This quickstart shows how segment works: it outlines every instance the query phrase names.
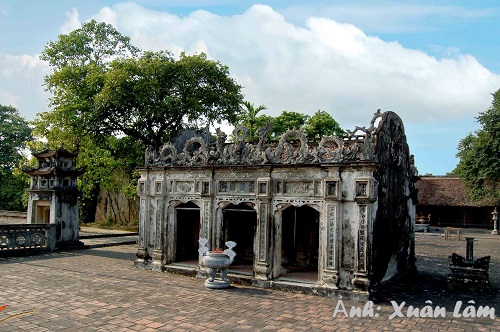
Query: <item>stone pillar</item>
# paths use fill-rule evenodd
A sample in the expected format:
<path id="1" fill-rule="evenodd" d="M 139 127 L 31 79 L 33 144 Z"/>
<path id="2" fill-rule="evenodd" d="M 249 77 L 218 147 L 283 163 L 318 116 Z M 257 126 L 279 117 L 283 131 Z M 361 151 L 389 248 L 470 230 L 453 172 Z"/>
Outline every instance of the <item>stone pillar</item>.
<path id="1" fill-rule="evenodd" d="M 139 227 L 138 246 L 138 250 L 136 254 L 138 258 L 138 262 L 143 262 L 149 260 L 150 257 L 147 251 L 148 235 L 147 226 L 148 226 L 146 221 L 148 217 L 148 209 L 147 211 L 148 202 L 146 190 L 146 178 L 141 178 L 138 183 L 138 189 L 140 201 L 139 210 Z"/>
<path id="2" fill-rule="evenodd" d="M 257 279 L 265 280 L 269 280 L 270 269 L 268 253 L 269 249 L 268 245 L 269 213 L 269 204 L 260 201 L 258 208 L 257 237 L 258 242 L 257 246 L 258 250 L 257 256 L 255 260 L 255 264 L 254 268 Z"/>
<path id="3" fill-rule="evenodd" d="M 206 239 L 208 242 L 211 237 L 212 233 L 211 229 L 212 204 L 213 206 L 212 200 L 210 197 L 206 197 L 208 198 L 202 200 L 202 207 L 203 205 L 202 214 L 199 238 L 202 239 Z M 202 255 L 200 255 L 199 258 L 199 264 L 201 267 L 202 261 Z M 202 246 L 200 242 L 200 244 L 200 249 Z"/>
<path id="4" fill-rule="evenodd" d="M 353 282 L 355 288 L 363 290 L 367 290 L 368 284 L 369 286 L 367 267 L 367 251 L 368 219 L 368 205 L 362 204 L 358 205 L 359 211 L 359 220 L 356 244 L 355 257 L 356 264 Z"/>
<path id="5" fill-rule="evenodd" d="M 492 216 L 493 224 L 494 228 L 491 234 L 496 235 L 500 234 L 499 233 L 499 221 L 497 208 L 496 206 L 493 213 L 492 211 Z"/>
<path id="6" fill-rule="evenodd" d="M 466 237 L 467 244 L 466 245 L 466 260 L 470 262 L 474 261 L 473 260 L 473 244 L 474 238 L 470 237 Z"/>
<path id="7" fill-rule="evenodd" d="M 155 206 L 156 212 L 155 210 L 154 229 L 154 242 L 153 259 L 153 263 L 160 272 L 161 270 L 161 266 L 163 262 L 164 256 L 164 248 L 163 244 L 164 238 L 164 206 L 162 197 L 157 196 L 155 199 L 156 203 Z"/>
<path id="8" fill-rule="evenodd" d="M 322 276 L 322 283 L 328 287 L 338 289 L 339 276 L 338 265 L 338 226 L 338 204 L 330 204 L 326 204 L 326 225 L 326 246 L 325 265 Z"/>

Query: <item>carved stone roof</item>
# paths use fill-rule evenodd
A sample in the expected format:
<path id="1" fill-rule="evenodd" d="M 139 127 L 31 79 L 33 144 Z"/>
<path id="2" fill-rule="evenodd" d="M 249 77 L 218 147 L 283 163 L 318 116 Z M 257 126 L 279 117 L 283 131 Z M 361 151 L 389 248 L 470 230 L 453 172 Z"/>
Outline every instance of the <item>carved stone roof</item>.
<path id="1" fill-rule="evenodd" d="M 317 146 L 309 145 L 305 132 L 295 129 L 290 129 L 281 136 L 278 143 L 273 145 L 266 144 L 271 127 L 258 128 L 259 142 L 255 144 L 247 142 L 247 128 L 240 124 L 232 131 L 232 143 L 226 143 L 227 135 L 217 128 L 215 144 L 207 141 L 206 137 L 196 136 L 187 139 L 181 150 L 178 143 L 167 143 L 157 150 L 150 147 L 145 150 L 145 167 L 224 165 L 302 164 L 312 164 L 335 163 L 358 161 L 377 161 L 374 153 L 377 137 L 377 129 L 375 125 L 376 120 L 382 117 L 381 111 L 377 110 L 368 128 L 364 127 L 357 127 L 343 136 L 333 136 L 323 137 Z"/>
<path id="2" fill-rule="evenodd" d="M 471 199 L 467 192 L 466 186 L 461 179 L 457 177 L 441 176 L 431 176 L 427 177 L 423 177 L 418 181 L 416 185 L 418 189 L 418 205 L 445 206 L 459 206 L 470 207 L 493 206 L 493 204 L 484 200 L 479 201 L 475 201 Z"/>
<path id="3" fill-rule="evenodd" d="M 65 170 L 55 167 L 35 168 L 27 167 L 23 167 L 22 170 L 25 173 L 31 176 L 52 177 L 50 176 L 69 177 L 76 177 L 86 172 L 82 169 L 77 169 Z"/>
<path id="4" fill-rule="evenodd" d="M 61 157 L 72 158 L 76 157 L 79 153 L 72 153 L 68 151 L 63 148 L 58 148 L 60 149 L 54 150 L 47 149 L 45 150 L 37 153 L 33 153 L 33 156 L 37 158 L 37 159 L 53 157 Z"/>

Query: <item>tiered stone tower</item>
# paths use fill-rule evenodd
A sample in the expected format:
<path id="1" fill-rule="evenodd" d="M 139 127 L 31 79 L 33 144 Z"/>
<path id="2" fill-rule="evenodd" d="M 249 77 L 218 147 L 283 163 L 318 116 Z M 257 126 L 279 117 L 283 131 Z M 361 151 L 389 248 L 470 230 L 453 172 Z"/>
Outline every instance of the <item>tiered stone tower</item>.
<path id="1" fill-rule="evenodd" d="M 79 240 L 78 192 L 77 187 L 77 177 L 85 172 L 76 168 L 76 159 L 77 153 L 71 153 L 61 148 L 57 150 L 47 150 L 33 154 L 38 159 L 38 164 L 36 168 L 23 168 L 23 172 L 31 176 L 31 180 L 29 193 L 27 223 L 30 224 L 37 224 L 44 223 L 56 225 L 56 245 L 59 247 L 66 246 L 83 245 Z"/>

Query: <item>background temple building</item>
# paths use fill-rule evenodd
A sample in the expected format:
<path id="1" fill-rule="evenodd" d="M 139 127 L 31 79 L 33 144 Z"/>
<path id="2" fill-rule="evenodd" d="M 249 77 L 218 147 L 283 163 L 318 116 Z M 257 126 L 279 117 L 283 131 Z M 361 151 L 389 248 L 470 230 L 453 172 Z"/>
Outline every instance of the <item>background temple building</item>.
<path id="1" fill-rule="evenodd" d="M 236 127 L 231 143 L 226 143 L 226 135 L 218 130 L 216 139 L 209 135 L 185 136 L 182 142 L 167 143 L 158 151 L 147 149 L 145 156 L 145 167 L 140 169 L 141 176 L 138 183 L 140 200 L 139 223 L 139 246 L 135 266 L 158 271 L 170 271 L 202 276 L 206 271 L 199 265 L 198 238 L 209 239 L 209 248 L 223 248 L 225 241 L 235 241 L 237 255 L 228 275 L 242 282 L 265 287 L 292 287 L 325 295 L 340 293 L 366 295 L 382 284 L 415 268 L 414 234 L 416 192 L 414 187 L 415 173 L 401 119 L 394 113 L 377 111 L 369 127 L 357 127 L 343 136 L 324 137 L 319 143 L 311 144 L 300 130 L 290 130 L 282 135 L 277 145 L 266 142 L 270 128 L 260 128 L 258 144 L 247 143 L 246 127 Z"/>
<path id="2" fill-rule="evenodd" d="M 471 199 L 463 182 L 459 177 L 447 176 L 422 176 L 416 185 L 418 190 L 418 204 L 416 208 L 417 215 L 425 217 L 425 223 L 432 226 L 445 227 L 478 228 L 493 229 L 492 213 L 495 207 L 495 203 L 486 199 L 476 201 Z"/>

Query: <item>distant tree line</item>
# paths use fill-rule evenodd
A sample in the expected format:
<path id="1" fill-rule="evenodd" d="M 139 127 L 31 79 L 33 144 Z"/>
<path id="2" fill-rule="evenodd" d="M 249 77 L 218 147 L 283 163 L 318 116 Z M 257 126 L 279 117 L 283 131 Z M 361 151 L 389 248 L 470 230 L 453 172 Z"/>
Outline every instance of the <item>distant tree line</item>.
<path id="1" fill-rule="evenodd" d="M 22 117 L 17 109 L 11 106 L 6 106 L 0 105 L 0 210 L 25 210 L 25 200 L 23 201 L 23 195 L 28 185 L 28 177 L 18 170 L 20 163 L 26 162 L 24 150 L 27 148 L 27 144 L 31 139 L 31 128 L 26 120 Z"/>
<path id="2" fill-rule="evenodd" d="M 344 134 L 343 130 L 335 119 L 327 112 L 319 110 L 312 116 L 296 112 L 284 111 L 279 115 L 275 117 L 263 114 L 259 115 L 257 114 L 267 108 L 263 104 L 257 107 L 246 101 L 242 105 L 242 109 L 238 118 L 239 122 L 248 128 L 249 138 L 254 141 L 258 139 L 256 132 L 258 128 L 270 125 L 271 129 L 269 135 L 269 139 L 274 140 L 278 138 L 289 129 L 300 129 L 304 131 L 309 138 L 322 138 L 323 136 L 338 135 Z"/>

